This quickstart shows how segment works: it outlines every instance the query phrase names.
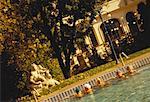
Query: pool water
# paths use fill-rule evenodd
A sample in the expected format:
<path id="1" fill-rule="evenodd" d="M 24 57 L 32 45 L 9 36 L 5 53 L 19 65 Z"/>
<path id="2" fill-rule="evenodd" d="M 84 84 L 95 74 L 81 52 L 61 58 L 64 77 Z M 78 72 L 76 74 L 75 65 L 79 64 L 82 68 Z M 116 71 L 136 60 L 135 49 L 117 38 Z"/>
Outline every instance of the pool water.
<path id="1" fill-rule="evenodd" d="M 128 79 L 119 81 L 120 80 L 111 81 L 112 85 L 112 86 L 107 87 L 103 88 L 99 88 L 95 90 L 93 94 L 89 95 L 85 95 L 85 96 L 79 99 L 71 99 L 63 101 L 65 102 L 150 102 L 150 68 L 133 76 L 129 76 L 129 78 Z M 149 65 L 148 67 L 150 67 Z"/>

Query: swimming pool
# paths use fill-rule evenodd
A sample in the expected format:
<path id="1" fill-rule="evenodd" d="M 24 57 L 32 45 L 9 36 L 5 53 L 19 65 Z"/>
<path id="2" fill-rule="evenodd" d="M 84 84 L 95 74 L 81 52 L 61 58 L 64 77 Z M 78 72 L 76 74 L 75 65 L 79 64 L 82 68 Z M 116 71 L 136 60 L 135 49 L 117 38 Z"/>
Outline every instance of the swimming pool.
<path id="1" fill-rule="evenodd" d="M 87 95 L 79 99 L 70 99 L 63 101 L 66 102 L 150 102 L 150 68 L 148 69 L 143 71 L 133 76 L 130 76 L 128 79 L 119 81 L 118 80 L 110 81 L 112 82 L 112 86 L 107 87 L 103 88 L 99 88 L 95 90 L 93 94 L 89 95 Z M 150 66 L 144 66 L 146 67 L 150 67 Z"/>

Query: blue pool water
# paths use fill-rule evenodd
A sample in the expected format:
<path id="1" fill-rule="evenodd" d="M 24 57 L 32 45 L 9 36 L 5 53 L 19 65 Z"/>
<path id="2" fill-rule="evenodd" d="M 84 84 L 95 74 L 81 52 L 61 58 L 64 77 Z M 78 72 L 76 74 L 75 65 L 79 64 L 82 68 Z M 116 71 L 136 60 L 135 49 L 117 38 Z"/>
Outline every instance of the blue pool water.
<path id="1" fill-rule="evenodd" d="M 85 95 L 85 96 L 79 99 L 70 99 L 63 101 L 66 102 L 150 102 L 150 68 L 137 74 L 133 76 L 129 76 L 129 78 L 125 80 L 118 81 L 116 80 L 111 82 L 112 84 L 112 86 L 107 87 L 103 88 L 99 88 L 95 90 L 93 94 L 89 95 Z M 146 67 L 150 67 L 150 66 L 146 66 Z"/>

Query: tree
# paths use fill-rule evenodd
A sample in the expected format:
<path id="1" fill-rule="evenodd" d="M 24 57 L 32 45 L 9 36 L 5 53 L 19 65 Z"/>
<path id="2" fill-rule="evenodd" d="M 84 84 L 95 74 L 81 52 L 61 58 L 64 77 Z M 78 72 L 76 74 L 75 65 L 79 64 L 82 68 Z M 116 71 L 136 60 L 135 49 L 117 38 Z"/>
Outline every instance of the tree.
<path id="1" fill-rule="evenodd" d="M 95 0 L 57 0 L 59 1 L 51 0 L 52 1 L 44 0 L 26 0 L 18 2 L 13 2 L 13 4 L 18 5 L 19 12 L 26 22 L 30 21 L 32 22 L 32 26 L 31 27 L 34 32 L 42 33 L 43 34 L 47 36 L 47 37 L 50 41 L 52 47 L 59 62 L 59 64 L 64 75 L 64 76 L 66 79 L 70 77 L 70 57 L 74 52 L 75 50 L 74 45 L 76 38 L 76 24 L 78 20 L 83 19 L 81 20 L 90 19 L 89 22 L 90 20 L 91 23 L 94 18 L 95 14 L 94 12 L 94 8 Z M 68 17 L 68 19 L 64 20 L 64 19 Z"/>
<path id="2" fill-rule="evenodd" d="M 62 39 L 67 39 L 67 40 L 65 43 L 64 40 L 62 40 L 63 45 L 62 48 L 64 49 L 63 52 L 65 57 L 65 61 L 66 61 L 64 65 L 65 66 L 64 68 L 62 67 L 63 72 L 66 72 L 63 74 L 67 76 L 65 77 L 68 78 L 70 77 L 70 73 L 67 72 L 70 72 L 70 55 L 73 54 L 74 50 L 74 45 L 76 42 L 77 30 L 76 23 L 80 20 L 85 21 L 83 20 L 89 19 L 90 22 L 92 22 L 92 19 L 93 21 L 95 15 L 94 14 L 94 7 L 95 1 L 93 0 L 66 0 L 64 1 L 58 0 L 58 5 L 59 17 L 58 15 L 60 21 L 61 37 Z M 64 24 L 63 21 L 63 17 L 70 17 L 67 20 L 67 24 Z M 65 32 L 67 31 L 64 29 L 69 29 L 69 31 Z M 67 36 L 68 34 L 69 36 L 69 37 Z"/>
<path id="3" fill-rule="evenodd" d="M 51 74 L 58 80 L 63 80 L 63 76 L 56 59 L 53 55 L 54 52 L 51 46 L 50 42 L 46 36 L 40 32 L 32 28 L 33 21 L 31 20 L 25 20 L 21 14 L 18 8 L 18 5 L 14 4 L 13 5 L 10 3 L 5 1 L 1 1 L 0 4 L 0 13 L 1 17 L 0 22 L 0 46 L 2 46 L 0 50 L 1 57 L 2 59 L 1 63 L 2 79 L 3 80 L 2 85 L 2 97 L 4 101 L 9 100 L 9 98 L 25 95 L 28 91 L 29 77 L 30 77 L 31 65 L 33 62 L 37 64 L 40 64 L 45 67 L 49 69 Z"/>
<path id="4" fill-rule="evenodd" d="M 76 36 L 77 38 L 77 27 L 78 21 L 86 21 L 87 25 L 84 27 L 81 26 L 81 34 L 87 31 L 91 26 L 93 20 L 95 16 L 94 7 L 96 0 L 38 0 L 6 0 L 8 1 L 2 0 L 0 5 L 1 9 L 0 10 L 1 19 L 0 24 L 0 41 L 1 41 L 0 45 L 2 49 L 0 49 L 2 57 L 2 70 L 4 76 L 9 77 L 7 82 L 7 78 L 3 77 L 6 82 L 4 86 L 8 84 L 8 81 L 11 87 L 12 88 L 7 87 L 10 94 L 10 96 L 14 96 L 14 91 L 10 91 L 14 86 L 18 92 L 18 89 L 22 90 L 18 95 L 24 91 L 23 94 L 27 93 L 28 79 L 29 75 L 31 67 L 30 67 L 33 62 L 37 63 L 49 68 L 53 76 L 57 76 L 58 80 L 62 80 L 63 78 L 57 64 L 57 60 L 53 58 L 57 57 L 59 64 L 64 75 L 66 79 L 70 77 L 70 58 L 72 54 L 74 54 L 75 50 L 74 45 L 77 41 Z M 9 73 L 9 76 L 5 75 Z"/>

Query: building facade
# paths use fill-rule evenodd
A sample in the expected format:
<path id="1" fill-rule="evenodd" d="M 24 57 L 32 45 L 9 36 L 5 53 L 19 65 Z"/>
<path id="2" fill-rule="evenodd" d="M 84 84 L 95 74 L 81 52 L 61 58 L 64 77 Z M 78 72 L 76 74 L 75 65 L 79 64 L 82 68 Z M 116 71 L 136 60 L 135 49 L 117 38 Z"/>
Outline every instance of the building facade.
<path id="1" fill-rule="evenodd" d="M 76 53 L 73 57 L 72 55 L 72 67 L 77 66 L 81 68 L 82 69 L 93 66 L 92 63 L 91 59 L 89 57 L 90 55 L 94 55 L 94 51 L 96 51 L 97 55 L 95 56 L 99 56 L 100 59 L 104 60 L 114 53 L 113 52 L 109 40 L 111 39 L 112 45 L 113 43 L 114 48 L 122 42 L 128 40 L 123 40 L 130 37 L 131 37 L 131 41 L 125 42 L 128 43 L 132 43 L 132 38 L 134 38 L 134 36 L 137 36 L 139 31 L 141 30 L 138 23 L 138 20 L 140 16 L 138 13 L 137 8 L 138 10 L 138 5 L 140 2 L 144 2 L 144 0 L 112 0 L 102 5 L 102 9 L 100 11 L 102 19 L 101 20 L 100 15 L 97 15 L 96 18 L 93 23 L 93 33 L 86 36 L 84 36 L 84 39 L 87 46 L 88 44 L 88 54 L 87 51 L 83 51 L 82 49 L 77 47 Z M 120 49 L 113 49 L 117 51 Z M 106 33 L 106 32 L 109 34 L 108 36 Z M 102 20 L 103 18 L 103 22 Z"/>

